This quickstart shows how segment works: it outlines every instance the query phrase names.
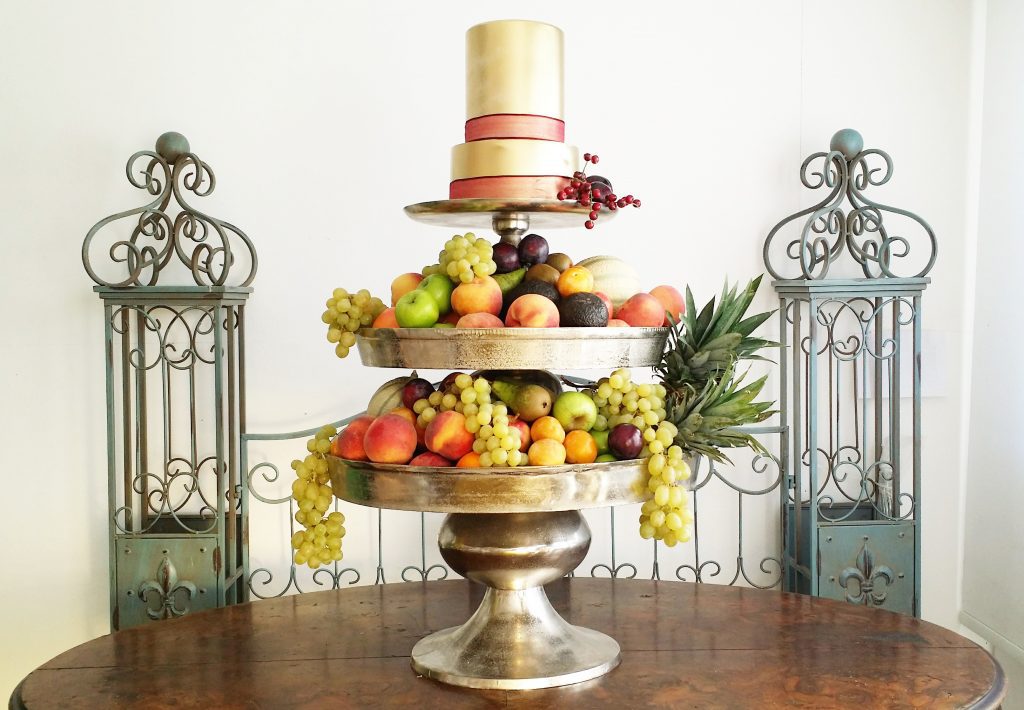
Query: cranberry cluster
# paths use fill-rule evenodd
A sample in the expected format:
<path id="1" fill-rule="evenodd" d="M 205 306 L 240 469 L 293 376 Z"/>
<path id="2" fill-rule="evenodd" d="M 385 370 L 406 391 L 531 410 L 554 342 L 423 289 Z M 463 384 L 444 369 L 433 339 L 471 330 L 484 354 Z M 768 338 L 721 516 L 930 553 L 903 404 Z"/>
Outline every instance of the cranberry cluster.
<path id="1" fill-rule="evenodd" d="M 606 178 L 597 175 L 587 176 L 585 171 L 588 166 L 584 166 L 584 170 L 575 172 L 569 186 L 559 191 L 557 195 L 559 200 L 574 199 L 579 205 L 592 207 L 584 226 L 588 229 L 593 229 L 598 218 L 602 207 L 612 211 L 631 205 L 639 209 L 641 201 L 630 194 L 620 198 L 613 192 L 610 181 Z M 596 165 L 599 161 L 599 156 L 585 152 L 583 157 L 586 163 Z"/>

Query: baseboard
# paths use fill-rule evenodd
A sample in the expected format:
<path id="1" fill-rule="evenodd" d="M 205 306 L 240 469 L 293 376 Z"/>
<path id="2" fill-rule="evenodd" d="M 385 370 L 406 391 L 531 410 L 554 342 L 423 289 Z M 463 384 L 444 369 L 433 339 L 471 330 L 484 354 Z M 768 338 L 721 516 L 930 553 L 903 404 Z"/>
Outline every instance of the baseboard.
<path id="1" fill-rule="evenodd" d="M 966 627 L 989 641 L 995 649 L 1019 664 L 1024 665 L 1024 648 L 992 628 L 967 611 L 960 610 L 959 621 Z"/>

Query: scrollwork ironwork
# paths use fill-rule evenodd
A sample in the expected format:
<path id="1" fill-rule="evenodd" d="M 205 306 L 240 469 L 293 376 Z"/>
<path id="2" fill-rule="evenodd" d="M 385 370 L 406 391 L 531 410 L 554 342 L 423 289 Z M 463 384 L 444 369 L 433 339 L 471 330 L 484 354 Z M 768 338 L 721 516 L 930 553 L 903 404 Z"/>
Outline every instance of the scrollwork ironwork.
<path id="1" fill-rule="evenodd" d="M 89 230 L 83 242 L 82 255 L 83 266 L 91 279 L 101 286 L 124 288 L 156 285 L 163 271 L 175 256 L 188 270 L 197 286 L 250 286 L 258 268 L 256 251 L 249 237 L 237 226 L 196 209 L 184 196 L 188 193 L 199 198 L 209 196 L 216 187 L 214 171 L 191 150 L 188 141 L 181 134 L 170 132 L 159 136 L 155 151 L 138 151 L 131 156 L 126 165 L 127 179 L 132 186 L 145 192 L 154 199 L 144 205 L 105 217 Z M 93 263 L 94 239 L 105 227 L 121 220 L 134 220 L 129 237 L 115 240 L 106 251 L 108 261 L 127 270 L 123 277 L 106 278 L 100 275 Z M 229 282 L 232 268 L 240 261 L 248 261 L 248 270 Z M 169 211 L 173 199 L 179 211 L 173 217 Z"/>
<path id="2" fill-rule="evenodd" d="M 799 171 L 802 186 L 812 190 L 827 188 L 830 192 L 824 199 L 783 219 L 770 230 L 763 247 L 764 264 L 774 278 L 781 280 L 796 278 L 819 280 L 825 278 L 831 265 L 845 249 L 860 266 L 866 278 L 900 278 L 893 268 L 895 262 L 910 256 L 911 243 L 906 237 L 894 234 L 884 222 L 884 213 L 905 217 L 917 224 L 927 236 L 929 250 L 927 262 L 914 276 L 923 277 L 932 269 L 937 255 L 937 240 L 933 230 L 923 218 L 909 211 L 874 201 L 865 194 L 866 188 L 882 186 L 889 181 L 893 173 L 893 162 L 888 154 L 878 149 L 865 149 L 862 136 L 853 129 L 843 129 L 832 136 L 829 150 L 814 153 L 804 160 Z M 786 275 L 773 262 L 773 241 L 785 226 L 803 220 L 799 237 L 788 242 L 784 251 L 787 260 L 799 262 L 799 275 Z M 882 161 L 884 167 L 871 167 L 878 159 Z"/>

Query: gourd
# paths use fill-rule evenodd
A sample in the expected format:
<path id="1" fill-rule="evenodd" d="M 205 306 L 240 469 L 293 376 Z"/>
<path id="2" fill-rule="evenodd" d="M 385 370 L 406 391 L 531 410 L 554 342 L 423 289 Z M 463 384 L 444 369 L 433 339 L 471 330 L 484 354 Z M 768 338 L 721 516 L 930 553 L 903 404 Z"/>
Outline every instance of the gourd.
<path id="1" fill-rule="evenodd" d="M 639 276 L 635 268 L 621 259 L 611 256 L 601 255 L 587 258 L 576 265 L 588 268 L 594 278 L 594 290 L 605 294 L 612 302 L 616 309 L 624 303 L 628 298 L 641 291 L 641 284 Z"/>

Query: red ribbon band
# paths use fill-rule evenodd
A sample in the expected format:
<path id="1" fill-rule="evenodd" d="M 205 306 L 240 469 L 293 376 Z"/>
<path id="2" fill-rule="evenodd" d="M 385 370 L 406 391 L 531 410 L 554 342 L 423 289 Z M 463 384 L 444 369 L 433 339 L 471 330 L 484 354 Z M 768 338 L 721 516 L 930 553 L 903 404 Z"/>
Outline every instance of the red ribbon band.
<path id="1" fill-rule="evenodd" d="M 492 114 L 467 120 L 465 126 L 465 141 L 470 142 L 487 139 L 534 139 L 564 142 L 565 128 L 564 121 L 550 117 L 527 114 Z"/>

